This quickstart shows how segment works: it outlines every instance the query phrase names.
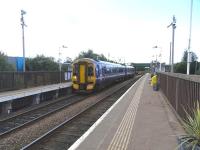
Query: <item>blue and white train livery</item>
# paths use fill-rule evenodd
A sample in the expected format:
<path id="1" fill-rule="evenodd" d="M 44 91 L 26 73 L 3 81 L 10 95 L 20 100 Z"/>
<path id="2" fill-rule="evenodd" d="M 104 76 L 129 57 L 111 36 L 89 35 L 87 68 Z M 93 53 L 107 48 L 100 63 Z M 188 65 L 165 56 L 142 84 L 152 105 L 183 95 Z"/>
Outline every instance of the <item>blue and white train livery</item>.
<path id="1" fill-rule="evenodd" d="M 112 63 L 104 61 L 98 61 L 91 59 L 87 58 L 83 58 L 81 59 L 75 60 L 73 64 L 72 65 L 73 69 L 72 80 L 72 86 L 74 91 L 92 91 L 103 88 L 104 87 L 116 81 L 124 80 L 125 78 L 132 77 L 135 75 L 135 71 L 134 67 L 130 66 L 125 66 L 120 64 Z"/>

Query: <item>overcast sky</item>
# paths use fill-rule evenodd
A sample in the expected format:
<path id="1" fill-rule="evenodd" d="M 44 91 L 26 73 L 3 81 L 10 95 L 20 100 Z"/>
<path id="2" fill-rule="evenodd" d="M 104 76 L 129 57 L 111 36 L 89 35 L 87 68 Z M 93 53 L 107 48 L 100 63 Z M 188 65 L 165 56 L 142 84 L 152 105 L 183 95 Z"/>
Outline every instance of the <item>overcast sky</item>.
<path id="1" fill-rule="evenodd" d="M 69 48 L 61 48 L 62 54 L 62 59 L 69 57 L 73 59 L 82 51 L 86 51 L 90 49 L 99 54 L 103 54 L 111 59 L 117 60 L 121 59 L 127 62 L 149 62 L 154 59 L 156 54 L 162 53 L 161 61 L 169 63 L 169 47 L 171 39 L 172 29 L 166 27 L 171 23 L 173 14 L 177 20 L 177 27 L 175 31 L 175 62 L 181 61 L 184 49 L 188 48 L 189 28 L 190 4 L 190 0 L 0 0 L 0 50 L 11 56 L 22 56 L 22 33 L 20 19 L 21 15 L 19 10 L 23 9 L 28 13 L 23 17 L 27 26 L 25 29 L 25 37 L 26 57 L 33 57 L 38 54 L 42 54 L 54 57 L 58 60 L 59 47 L 66 46 Z M 195 52 L 200 59 L 200 0 L 194 0 L 193 13 L 193 22 L 192 31 L 191 50 Z M 156 45 L 160 48 L 155 49 L 151 47 Z"/>

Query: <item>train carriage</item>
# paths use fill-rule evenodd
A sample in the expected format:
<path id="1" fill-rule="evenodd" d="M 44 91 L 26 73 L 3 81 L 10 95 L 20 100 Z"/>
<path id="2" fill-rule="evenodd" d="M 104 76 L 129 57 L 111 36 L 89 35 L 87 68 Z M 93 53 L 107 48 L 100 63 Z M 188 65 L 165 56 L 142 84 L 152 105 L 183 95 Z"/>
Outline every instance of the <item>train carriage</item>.
<path id="1" fill-rule="evenodd" d="M 83 58 L 81 59 L 75 60 L 73 64 L 72 63 L 73 68 L 72 81 L 72 87 L 74 91 L 85 91 L 87 92 L 95 90 L 100 89 L 116 81 L 119 81 L 124 79 L 128 76 L 131 76 L 131 68 L 133 69 L 133 67 L 129 66 L 129 67 L 118 64 L 102 61 L 98 61 L 91 59 L 87 58 Z M 135 73 L 133 72 L 132 72 L 133 75 Z"/>
<path id="2" fill-rule="evenodd" d="M 135 73 L 135 68 L 132 66 L 126 66 L 126 72 L 125 70 L 126 76 L 126 78 L 129 78 L 134 76 L 136 72 Z"/>

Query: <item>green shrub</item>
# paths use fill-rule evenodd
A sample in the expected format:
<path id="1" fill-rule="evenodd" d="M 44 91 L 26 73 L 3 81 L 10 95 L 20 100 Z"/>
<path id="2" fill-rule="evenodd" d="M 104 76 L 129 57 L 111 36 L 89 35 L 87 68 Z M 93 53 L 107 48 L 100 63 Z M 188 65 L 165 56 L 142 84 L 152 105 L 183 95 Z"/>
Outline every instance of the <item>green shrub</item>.
<path id="1" fill-rule="evenodd" d="M 182 123 L 185 130 L 187 134 L 188 135 L 185 135 L 181 136 L 181 142 L 179 146 L 184 145 L 182 144 L 186 145 L 187 148 L 192 148 L 192 150 L 193 150 L 198 146 L 200 146 L 200 107 L 198 101 L 196 105 L 196 106 L 192 112 L 191 116 L 186 110 L 185 113 L 186 111 L 186 116 L 187 116 L 185 120 L 184 119 Z"/>

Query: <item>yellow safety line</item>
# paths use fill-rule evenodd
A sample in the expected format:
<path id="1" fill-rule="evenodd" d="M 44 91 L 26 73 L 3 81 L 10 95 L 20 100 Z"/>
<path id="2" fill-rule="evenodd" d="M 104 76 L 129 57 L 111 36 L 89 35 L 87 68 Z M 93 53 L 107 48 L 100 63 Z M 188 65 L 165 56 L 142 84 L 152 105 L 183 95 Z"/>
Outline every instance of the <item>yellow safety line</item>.
<path id="1" fill-rule="evenodd" d="M 120 125 L 116 133 L 119 135 L 123 134 L 123 131 L 126 129 L 124 129 L 127 124 L 128 126 L 128 123 L 129 119 L 128 119 L 124 117 L 123 116 L 123 121 L 121 123 L 121 127 Z M 120 145 L 122 138 L 121 140 L 120 136 L 116 136 L 114 141 L 112 141 L 114 142 L 110 144 L 118 146 L 116 147 L 115 148 L 115 149 L 119 146 L 117 145 Z M 128 109 L 124 116 L 127 116 L 127 114 L 129 110 Z M 111 149 L 112 150 L 112 148 L 113 148 L 115 147 L 111 146 Z M 128 118 L 130 117 L 129 115 Z"/>
<path id="2" fill-rule="evenodd" d="M 121 138 L 121 142 L 117 144 L 121 147 L 125 147 L 123 146 L 125 142 L 127 139 L 127 135 L 129 131 L 131 125 L 131 121 L 133 117 L 133 116 L 130 109 L 126 112 L 128 113 L 125 115 L 129 117 L 125 118 L 127 123 L 126 124 L 121 132 L 124 133 L 120 136 L 125 138 Z"/>
<path id="3" fill-rule="evenodd" d="M 144 88 L 144 83 L 147 77 L 146 75 L 141 82 L 141 83 L 137 89 L 137 90 L 132 99 L 131 103 L 128 108 L 117 130 L 108 148 L 108 150 L 123 150 L 127 149 L 131 135 L 132 129 L 133 129 L 133 125 L 135 120 L 136 114 L 140 99 L 142 92 L 143 86 Z M 125 98 L 132 95 L 128 94 L 127 94 L 125 97 Z"/>
<path id="4" fill-rule="evenodd" d="M 131 131 L 132 121 L 130 121 L 134 119 L 134 112 L 131 111 L 130 114 L 131 118 L 130 118 L 128 127 L 125 131 L 126 135 L 125 135 L 123 139 L 122 137 L 123 140 L 122 147 L 126 147 L 126 146 L 130 132 Z M 133 110 L 136 111 L 136 109 Z"/>
<path id="5" fill-rule="evenodd" d="M 122 131 L 119 132 L 123 133 L 119 136 L 120 140 L 119 138 L 120 142 L 116 144 L 119 145 L 117 147 L 121 148 L 120 149 L 124 147 L 125 142 L 127 141 L 128 133 L 130 130 L 131 124 L 132 124 L 131 120 L 133 120 L 133 116 L 134 117 L 132 113 L 130 112 L 133 111 L 129 109 L 126 114 L 126 117 L 124 122 L 125 124 L 126 125 L 122 124 L 123 128 Z M 134 110 L 135 112 L 135 109 Z"/>
<path id="6" fill-rule="evenodd" d="M 127 134 L 126 138 L 124 145 L 126 150 L 130 139 L 131 133 L 133 126 L 136 114 L 139 103 L 140 98 L 142 91 L 142 89 L 140 89 L 140 92 L 136 93 L 136 97 L 139 97 L 135 103 L 132 103 L 132 106 L 133 108 L 130 113 L 131 113 L 133 117 L 134 118 L 130 120 L 130 124 L 131 123 L 129 127 L 129 130 L 127 131 L 128 135 Z"/>
<path id="7" fill-rule="evenodd" d="M 122 149 L 124 146 L 121 146 L 122 140 L 125 141 L 123 140 L 128 141 L 123 138 L 127 138 L 127 133 L 126 135 L 127 131 L 127 125 L 129 128 L 129 130 L 132 123 L 131 120 L 133 120 L 131 116 L 132 116 L 132 112 L 131 114 L 132 109 L 129 108 L 133 108 L 133 110 L 133 111 L 137 111 L 134 109 L 135 107 L 132 105 L 135 103 L 131 103 L 125 115 L 124 116 L 123 121 L 122 121 L 118 131 L 116 135 L 118 135 L 114 141 L 113 145 L 114 145 L 116 146 L 112 148 L 116 149 L 118 148 Z M 122 144 L 124 145 L 124 143 Z M 136 94 L 137 96 L 137 93 Z"/>
<path id="8" fill-rule="evenodd" d="M 114 141 L 113 141 L 112 145 L 115 145 L 115 147 L 112 146 L 111 150 L 112 148 L 116 148 L 115 149 L 119 147 L 119 148 L 122 146 L 120 146 L 122 142 L 123 139 L 120 137 L 125 137 L 124 133 L 126 132 L 123 132 L 127 130 L 125 129 L 128 124 L 129 126 L 129 122 L 131 118 L 130 119 L 131 115 L 128 115 L 130 110 L 131 109 L 127 109 L 127 111 L 124 116 L 120 126 L 119 127 L 116 133 L 118 133 L 119 136 L 116 136 Z"/>

